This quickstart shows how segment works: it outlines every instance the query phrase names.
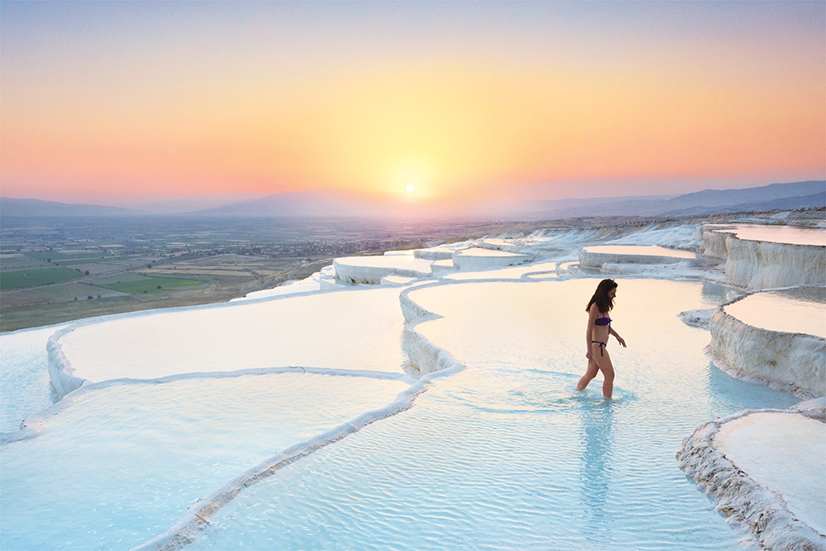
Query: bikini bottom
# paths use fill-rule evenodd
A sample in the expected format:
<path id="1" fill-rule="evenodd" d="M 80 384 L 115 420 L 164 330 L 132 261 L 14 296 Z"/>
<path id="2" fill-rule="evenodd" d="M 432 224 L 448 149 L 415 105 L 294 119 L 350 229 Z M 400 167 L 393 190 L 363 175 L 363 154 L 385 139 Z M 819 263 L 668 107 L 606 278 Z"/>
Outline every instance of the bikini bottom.
<path id="1" fill-rule="evenodd" d="M 600 348 L 600 353 L 601 357 L 604 357 L 604 350 L 607 345 L 607 343 L 600 341 L 592 340 L 591 342 L 592 344 L 597 343 L 600 345 L 599 350 Z"/>

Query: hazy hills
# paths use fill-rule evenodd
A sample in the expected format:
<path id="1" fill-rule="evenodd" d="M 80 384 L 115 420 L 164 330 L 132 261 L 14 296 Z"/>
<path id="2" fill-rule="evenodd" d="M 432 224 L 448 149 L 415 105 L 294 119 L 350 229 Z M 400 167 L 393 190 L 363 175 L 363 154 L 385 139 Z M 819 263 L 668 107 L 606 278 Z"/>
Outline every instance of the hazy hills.
<path id="1" fill-rule="evenodd" d="M 368 195 L 359 195 L 339 190 L 313 190 L 301 192 L 291 192 L 275 194 L 264 197 L 198 211 L 194 214 L 206 216 L 242 217 L 246 216 L 267 217 L 332 217 L 336 216 L 373 217 L 377 215 L 376 201 Z"/>
<path id="2" fill-rule="evenodd" d="M 826 180 L 778 183 L 759 187 L 723 190 L 707 190 L 671 197 L 633 197 L 523 202 L 522 213 L 533 218 L 565 218 L 569 217 L 630 215 L 643 216 L 666 215 L 697 215 L 717 213 L 797 209 L 803 208 L 826 207 Z"/>
<path id="3" fill-rule="evenodd" d="M 87 204 L 75 204 L 32 199 L 0 198 L 0 218 L 7 217 L 23 217 L 32 218 L 67 217 L 115 216 L 146 214 L 136 210 L 107 206 Z"/>
<path id="4" fill-rule="evenodd" d="M 699 215 L 712 213 L 826 207 L 826 180 L 780 183 L 744 189 L 708 190 L 675 196 L 621 197 L 586 199 L 490 201 L 486 202 L 458 201 L 407 201 L 393 197 L 350 193 L 338 190 L 318 190 L 276 194 L 260 198 L 187 213 L 186 217 L 199 218 L 226 217 L 355 217 L 359 218 L 434 217 L 499 218 L 532 220 L 577 217 L 630 215 L 642 216 L 669 215 Z M 70 204 L 32 199 L 0 198 L 0 218 L 31 218 L 158 215 L 152 212 L 97 205 Z"/>

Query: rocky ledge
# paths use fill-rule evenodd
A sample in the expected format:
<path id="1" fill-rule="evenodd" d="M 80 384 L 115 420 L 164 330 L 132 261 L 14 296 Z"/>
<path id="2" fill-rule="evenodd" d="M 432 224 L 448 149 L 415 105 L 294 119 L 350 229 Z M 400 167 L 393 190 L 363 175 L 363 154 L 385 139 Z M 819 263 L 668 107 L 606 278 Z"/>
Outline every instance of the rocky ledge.
<path id="1" fill-rule="evenodd" d="M 822 423 L 826 412 L 826 401 L 822 398 L 800 404 L 789 410 L 749 410 L 707 423 L 696 430 L 693 435 L 684 440 L 682 450 L 677 453 L 678 464 L 714 502 L 718 512 L 727 517 L 727 521 L 763 549 L 774 551 L 826 551 L 826 536 L 802 520 L 823 516 L 822 501 L 823 497 L 814 492 L 814 504 L 810 496 L 793 495 L 796 491 L 775 487 L 783 484 L 766 484 L 766 478 L 754 474 L 754 470 L 735 463 L 740 460 L 732 447 L 727 448 L 717 440 L 726 424 L 748 421 L 746 417 L 758 414 L 768 414 L 776 416 L 795 416 L 795 421 L 806 423 Z M 799 461 L 809 460 L 815 469 L 822 468 L 823 457 L 817 452 L 813 458 L 800 454 Z M 782 443 L 775 443 L 777 449 L 763 450 L 769 458 L 782 447 Z M 800 468 L 798 462 L 788 470 Z M 815 424 L 815 431 L 824 429 Z M 807 516 L 806 509 L 815 513 Z M 773 465 L 763 465 L 770 470 Z M 789 453 L 798 453 L 796 449 Z"/>

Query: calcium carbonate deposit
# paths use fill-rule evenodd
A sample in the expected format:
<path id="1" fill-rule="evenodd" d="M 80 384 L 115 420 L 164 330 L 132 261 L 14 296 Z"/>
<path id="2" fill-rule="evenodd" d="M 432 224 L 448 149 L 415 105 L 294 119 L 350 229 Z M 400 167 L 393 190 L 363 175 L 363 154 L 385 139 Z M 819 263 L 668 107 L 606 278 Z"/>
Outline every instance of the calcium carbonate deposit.
<path id="1" fill-rule="evenodd" d="M 801 285 L 826 286 L 826 230 L 806 228 L 801 229 L 772 225 L 740 225 L 726 226 L 710 225 L 703 231 L 703 254 L 707 257 L 726 260 L 725 270 L 728 282 L 734 285 L 754 289 L 761 289 Z"/>
<path id="2" fill-rule="evenodd" d="M 736 373 L 808 395 L 819 396 L 826 395 L 826 296 L 824 288 L 803 287 L 781 291 L 753 293 L 717 308 L 709 323 L 711 338 L 710 351 L 718 360 L 718 365 Z"/>
<path id="3" fill-rule="evenodd" d="M 341 258 L 308 279 L 220 304 L 116 315 L 1 335 L 0 549 L 185 549 L 223 551 L 233 549 L 522 549 L 655 550 L 824 549 L 823 434 L 826 402 L 800 403 L 800 398 L 824 393 L 823 283 L 815 282 L 823 244 L 759 241 L 756 228 L 705 227 L 702 220 L 674 220 L 641 225 L 547 229 L 524 235 L 501 235 L 379 256 Z M 602 277 L 615 277 L 619 285 L 611 325 L 628 341 L 625 349 L 612 339 L 606 346 L 616 370 L 613 400 L 603 400 L 597 381 L 581 393 L 574 389 L 585 368 L 586 303 Z M 789 289 L 752 293 L 780 283 Z"/>
<path id="4" fill-rule="evenodd" d="M 676 250 L 654 245 L 650 246 L 609 245 L 611 246 L 595 246 L 583 247 L 579 254 L 581 264 L 585 266 L 599 268 L 605 264 L 622 262 L 629 263 L 656 264 L 672 264 L 695 259 L 696 255 L 694 252 Z"/>

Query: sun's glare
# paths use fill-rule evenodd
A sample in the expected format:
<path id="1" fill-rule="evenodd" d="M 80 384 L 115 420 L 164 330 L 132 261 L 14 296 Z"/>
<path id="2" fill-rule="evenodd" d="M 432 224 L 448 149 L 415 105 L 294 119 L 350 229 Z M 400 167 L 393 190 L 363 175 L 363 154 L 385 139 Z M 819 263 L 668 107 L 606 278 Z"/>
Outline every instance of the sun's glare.
<path id="1" fill-rule="evenodd" d="M 415 191 L 415 186 L 412 184 L 408 184 L 406 187 L 407 192 L 409 192 L 411 193 Z"/>

